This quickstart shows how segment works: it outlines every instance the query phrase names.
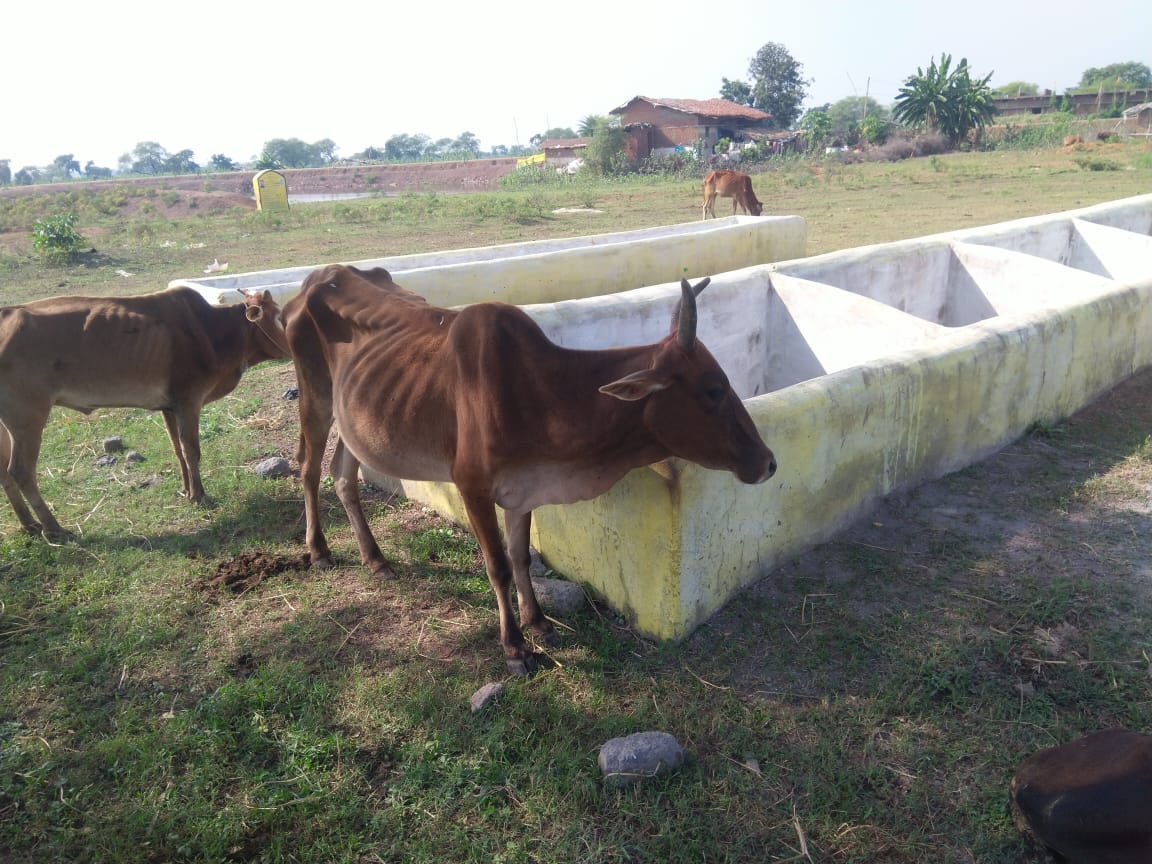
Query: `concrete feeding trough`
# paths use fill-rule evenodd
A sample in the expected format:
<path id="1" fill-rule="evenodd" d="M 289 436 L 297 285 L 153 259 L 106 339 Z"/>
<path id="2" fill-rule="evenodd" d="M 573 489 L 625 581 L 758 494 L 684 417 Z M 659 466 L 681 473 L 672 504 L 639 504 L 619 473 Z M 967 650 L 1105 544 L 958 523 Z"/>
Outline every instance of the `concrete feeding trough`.
<path id="1" fill-rule="evenodd" d="M 1152 198 L 1151 194 L 1078 210 L 817 256 L 692 274 L 714 277 L 699 303 L 699 336 L 721 363 L 779 463 L 778 474 L 762 486 L 743 486 L 734 477 L 675 460 L 632 472 L 607 493 L 590 502 L 535 510 L 533 543 L 551 568 L 588 585 L 644 633 L 663 640 L 685 637 L 740 589 L 803 551 L 828 539 L 887 495 L 970 465 L 1014 440 L 1035 422 L 1052 422 L 1069 415 L 1152 360 Z M 653 342 L 664 336 L 678 292 L 677 274 L 657 284 L 609 293 L 598 283 L 592 296 L 524 306 L 555 342 L 575 348 L 597 348 Z M 464 510 L 453 485 L 402 481 L 403 492 L 466 524 Z"/>
<path id="2" fill-rule="evenodd" d="M 543 303 L 621 291 L 684 277 L 695 278 L 750 265 L 804 256 L 807 230 L 803 219 L 795 216 L 758 217 L 736 216 L 722 219 L 621 232 L 390 257 L 350 262 L 363 269 L 379 266 L 388 269 L 398 283 L 438 305 L 453 306 L 489 300 L 519 304 Z M 243 290 L 268 289 L 281 304 L 297 293 L 304 278 L 321 264 L 203 278 L 172 280 L 168 287 L 188 286 L 197 290 L 214 306 L 241 302 Z"/>

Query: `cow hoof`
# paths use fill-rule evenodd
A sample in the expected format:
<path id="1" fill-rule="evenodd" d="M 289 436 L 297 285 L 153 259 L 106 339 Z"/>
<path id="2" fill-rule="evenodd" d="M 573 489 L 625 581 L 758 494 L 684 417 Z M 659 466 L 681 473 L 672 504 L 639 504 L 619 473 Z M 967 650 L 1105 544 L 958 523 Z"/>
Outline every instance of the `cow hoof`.
<path id="1" fill-rule="evenodd" d="M 321 570 L 331 569 L 335 566 L 332 560 L 326 557 L 313 559 L 311 562 L 311 568 Z"/>
<path id="2" fill-rule="evenodd" d="M 535 656 L 531 653 L 527 653 L 521 658 L 508 658 L 507 665 L 510 672 L 517 677 L 527 677 L 533 674 L 537 671 L 538 665 Z"/>
<path id="3" fill-rule="evenodd" d="M 374 576 L 387 580 L 395 579 L 397 575 L 394 569 L 386 562 L 382 562 L 372 567 L 372 572 Z"/>
<path id="4" fill-rule="evenodd" d="M 553 630 L 540 634 L 539 638 L 543 645 L 550 648 L 558 648 L 561 644 L 561 640 L 558 634 Z"/>
<path id="5" fill-rule="evenodd" d="M 52 543 L 67 543 L 76 541 L 77 537 L 75 534 L 61 527 L 53 529 L 47 529 L 42 532 L 42 536 L 48 541 Z"/>

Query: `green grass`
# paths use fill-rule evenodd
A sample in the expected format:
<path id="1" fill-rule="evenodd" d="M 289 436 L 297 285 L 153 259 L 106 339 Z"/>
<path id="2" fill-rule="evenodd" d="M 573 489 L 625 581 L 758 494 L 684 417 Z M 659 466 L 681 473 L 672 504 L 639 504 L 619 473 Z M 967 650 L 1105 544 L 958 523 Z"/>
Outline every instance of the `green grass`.
<path id="1" fill-rule="evenodd" d="M 302 500 L 295 479 L 259 480 L 247 469 L 266 454 L 294 455 L 296 406 L 279 398 L 292 370 L 282 362 L 251 369 L 235 393 L 204 410 L 204 480 L 215 506 L 200 510 L 178 498 L 179 475 L 159 416 L 137 411 L 54 412 L 41 457 L 42 490 L 79 542 L 56 547 L 20 534 L 8 506 L 0 507 L 0 859 L 16 862 L 667 862 L 800 860 L 858 862 L 1040 862 L 1008 818 L 1007 783 L 1016 764 L 1034 750 L 1109 724 L 1151 729 L 1152 599 L 1141 581 L 1152 535 L 1144 503 L 1152 483 L 1150 381 L 1071 421 L 1040 427 L 1004 454 L 906 495 L 744 592 L 681 645 L 655 645 L 635 636 L 609 608 L 593 607 L 560 623 L 563 645 L 535 678 L 512 681 L 499 704 L 473 717 L 467 697 L 486 681 L 504 678 L 493 599 L 472 537 L 415 505 L 366 495 L 370 522 L 399 576 L 382 583 L 358 565 L 354 540 L 330 486 L 321 494 L 337 568 L 324 571 L 285 570 L 242 592 L 204 586 L 228 557 L 253 550 L 295 559 L 303 550 Z M 110 294 L 161 287 L 169 278 L 194 275 L 215 256 L 236 271 L 667 224 L 699 217 L 697 180 L 644 178 L 560 188 L 544 184 L 471 195 L 414 195 L 302 206 L 280 216 L 226 211 L 175 219 L 122 216 L 112 195 L 66 201 L 101 256 L 87 263 L 52 268 L 32 259 L 21 228 L 0 237 L 0 291 L 5 302 L 68 290 Z M 1083 171 L 1062 151 L 955 154 L 897 164 L 840 165 L 828 173 L 794 160 L 754 178 L 768 212 L 806 215 L 812 252 L 1092 204 L 1149 189 L 1147 149 L 1125 144 L 1107 153 L 1124 171 Z M 652 727 L 674 733 L 688 754 L 681 771 L 620 792 L 600 784 L 596 750 L 609 738 Z M 101 439 L 116 433 L 146 461 L 97 468 Z M 3 201 L 2 225 L 43 217 L 56 204 Z M 591 202 L 604 213 L 557 216 L 551 210 Z"/>

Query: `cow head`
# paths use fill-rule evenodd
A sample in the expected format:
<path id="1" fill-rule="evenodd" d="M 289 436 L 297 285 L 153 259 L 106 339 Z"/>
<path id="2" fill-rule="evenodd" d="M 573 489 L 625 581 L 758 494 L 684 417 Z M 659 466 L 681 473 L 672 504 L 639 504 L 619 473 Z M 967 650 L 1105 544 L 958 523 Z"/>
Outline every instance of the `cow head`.
<path id="1" fill-rule="evenodd" d="M 244 292 L 245 318 L 254 325 L 256 336 L 252 344 L 254 356 L 259 354 L 261 359 L 251 359 L 252 364 L 264 359 L 286 359 L 292 356 L 286 337 L 280 309 L 269 290 Z"/>
<path id="2" fill-rule="evenodd" d="M 696 337 L 696 297 L 711 280 L 704 279 L 694 287 L 682 278 L 682 295 L 674 311 L 669 335 L 655 347 L 651 366 L 599 388 L 601 392 L 624 401 L 644 401 L 644 424 L 649 434 L 672 454 L 708 468 L 731 471 L 744 483 L 764 482 L 776 472 L 774 453 L 765 445 L 739 397 L 731 387 L 727 377 L 707 348 Z"/>

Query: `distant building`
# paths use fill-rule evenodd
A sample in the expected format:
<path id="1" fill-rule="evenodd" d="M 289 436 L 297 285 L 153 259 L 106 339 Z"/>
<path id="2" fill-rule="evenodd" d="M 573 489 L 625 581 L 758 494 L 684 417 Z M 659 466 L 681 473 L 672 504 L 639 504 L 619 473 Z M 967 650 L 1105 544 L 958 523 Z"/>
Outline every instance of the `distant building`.
<path id="1" fill-rule="evenodd" d="M 1152 90 L 1098 91 L 1094 93 L 1083 93 L 1058 95 L 1049 90 L 1039 95 L 996 98 L 992 101 L 999 116 L 1038 115 L 1068 109 L 1078 116 L 1107 113 L 1116 108 L 1123 110 L 1152 100 Z"/>
<path id="2" fill-rule="evenodd" d="M 704 156 L 711 154 L 714 147 L 722 137 L 734 142 L 754 140 L 765 137 L 771 127 L 772 115 L 754 108 L 722 99 L 697 100 L 689 99 L 656 99 L 637 95 L 608 113 L 619 118 L 620 125 L 628 132 L 628 155 L 634 161 L 642 161 L 653 155 L 667 155 L 683 149 L 694 149 L 700 145 Z"/>

